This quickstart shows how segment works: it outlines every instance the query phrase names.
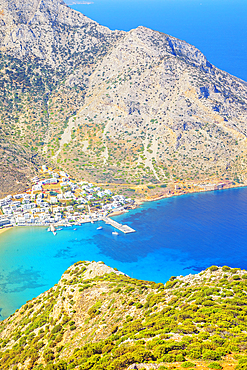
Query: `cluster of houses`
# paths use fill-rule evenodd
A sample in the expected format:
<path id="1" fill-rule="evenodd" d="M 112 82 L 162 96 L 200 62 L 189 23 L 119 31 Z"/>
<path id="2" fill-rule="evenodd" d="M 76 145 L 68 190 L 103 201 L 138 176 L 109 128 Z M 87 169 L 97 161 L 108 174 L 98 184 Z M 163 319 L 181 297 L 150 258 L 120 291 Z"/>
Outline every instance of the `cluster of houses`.
<path id="1" fill-rule="evenodd" d="M 78 224 L 89 221 L 93 219 L 100 219 L 104 217 L 112 211 L 122 211 L 125 207 L 134 202 L 130 199 L 126 199 L 123 195 L 113 195 L 111 191 L 107 189 L 105 190 L 90 183 L 72 181 L 69 176 L 63 171 L 55 172 L 43 166 L 41 172 L 41 176 L 35 176 L 32 180 L 33 183 L 32 188 L 21 194 L 9 195 L 0 200 L 0 207 L 2 215 L 0 215 L 0 227 L 13 226 L 39 225 L 56 224 L 60 225 L 73 224 Z"/>

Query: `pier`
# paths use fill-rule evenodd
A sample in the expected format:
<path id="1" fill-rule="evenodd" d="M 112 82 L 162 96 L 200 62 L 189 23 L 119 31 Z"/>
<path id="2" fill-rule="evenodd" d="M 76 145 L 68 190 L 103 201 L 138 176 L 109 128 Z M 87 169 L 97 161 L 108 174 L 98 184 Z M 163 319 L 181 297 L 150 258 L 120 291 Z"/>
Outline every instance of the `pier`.
<path id="1" fill-rule="evenodd" d="M 123 225 L 115 221 L 108 217 L 105 217 L 104 220 L 106 224 L 110 224 L 110 225 L 126 234 L 136 232 L 136 231 L 127 225 Z"/>

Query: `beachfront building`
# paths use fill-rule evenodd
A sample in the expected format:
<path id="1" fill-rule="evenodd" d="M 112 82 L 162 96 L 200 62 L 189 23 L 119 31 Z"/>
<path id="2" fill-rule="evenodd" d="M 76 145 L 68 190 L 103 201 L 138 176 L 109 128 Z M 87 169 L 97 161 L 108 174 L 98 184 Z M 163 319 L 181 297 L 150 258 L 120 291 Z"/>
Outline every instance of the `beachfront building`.
<path id="1" fill-rule="evenodd" d="M 8 196 L 0 200 L 0 227 L 11 225 L 17 226 L 34 225 L 46 225 L 50 223 L 54 223 L 59 224 L 89 222 L 93 219 L 100 219 L 113 210 L 122 210 L 124 205 L 130 201 L 121 195 L 113 195 L 109 189 L 106 190 L 87 182 L 77 182 L 70 179 L 68 174 L 63 171 L 57 172 L 52 171 L 43 165 L 40 176 L 35 176 L 32 180 L 33 184 L 31 189 L 23 193 Z"/>

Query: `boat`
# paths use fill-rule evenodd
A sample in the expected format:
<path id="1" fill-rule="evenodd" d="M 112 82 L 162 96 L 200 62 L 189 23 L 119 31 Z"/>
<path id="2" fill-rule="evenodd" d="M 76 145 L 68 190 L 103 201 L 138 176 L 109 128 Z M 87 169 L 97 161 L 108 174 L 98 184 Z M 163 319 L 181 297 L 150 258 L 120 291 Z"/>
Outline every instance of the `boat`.
<path id="1" fill-rule="evenodd" d="M 72 230 L 77 230 L 77 228 L 75 228 Z"/>
<path id="2" fill-rule="evenodd" d="M 54 236 L 57 235 L 57 234 L 54 230 L 53 233 Z"/>
<path id="3" fill-rule="evenodd" d="M 96 229 L 98 230 L 102 230 L 103 228 L 104 227 L 100 226 Z"/>
<path id="4" fill-rule="evenodd" d="M 56 230 L 53 224 L 50 225 L 50 230 L 54 233 Z"/>
<path id="5" fill-rule="evenodd" d="M 114 232 L 113 230 L 112 235 L 119 235 L 119 233 L 115 231 Z"/>
<path id="6" fill-rule="evenodd" d="M 47 232 L 50 232 L 51 231 L 50 226 L 47 230 Z"/>
<path id="7" fill-rule="evenodd" d="M 62 229 L 63 228 L 58 228 L 57 231 L 61 231 Z"/>

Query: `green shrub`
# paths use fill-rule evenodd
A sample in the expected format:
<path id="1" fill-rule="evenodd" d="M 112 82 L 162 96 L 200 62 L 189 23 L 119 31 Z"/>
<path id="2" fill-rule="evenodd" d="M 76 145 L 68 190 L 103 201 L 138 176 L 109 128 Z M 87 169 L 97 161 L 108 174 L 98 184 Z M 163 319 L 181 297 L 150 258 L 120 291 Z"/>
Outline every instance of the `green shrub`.
<path id="1" fill-rule="evenodd" d="M 135 305 L 137 309 L 139 309 L 143 307 L 143 306 L 140 302 Z"/>
<path id="2" fill-rule="evenodd" d="M 223 266 L 222 269 L 223 272 L 227 272 L 231 270 L 231 268 L 227 266 Z"/>
<path id="3" fill-rule="evenodd" d="M 201 353 L 198 351 L 193 351 L 195 350 L 191 351 L 190 351 L 188 355 L 189 358 L 192 359 L 197 359 L 201 358 Z"/>
<path id="4" fill-rule="evenodd" d="M 244 357 L 240 357 L 238 363 L 238 364 L 235 369 L 238 370 L 247 370 L 247 356 L 242 356 Z"/>
<path id="5" fill-rule="evenodd" d="M 185 361 L 185 357 L 181 354 L 178 354 L 176 357 L 176 362 L 181 362 Z"/>
<path id="6" fill-rule="evenodd" d="M 90 317 L 91 318 L 92 318 L 101 313 L 100 309 L 101 305 L 101 302 L 97 302 L 96 304 L 91 307 L 88 311 L 88 313 Z"/>
<path id="7" fill-rule="evenodd" d="M 214 362 L 210 364 L 209 364 L 208 368 L 213 369 L 219 369 L 220 370 L 224 368 L 219 364 L 220 363 Z"/>
<path id="8" fill-rule="evenodd" d="M 247 370 L 247 363 L 243 363 L 245 364 L 238 364 L 235 369 L 238 370 Z"/>
<path id="9" fill-rule="evenodd" d="M 191 368 L 196 366 L 197 365 L 191 362 L 187 361 L 185 362 L 182 364 L 181 363 L 181 367 L 186 368 Z"/>
<path id="10" fill-rule="evenodd" d="M 118 327 L 116 324 L 111 330 L 112 335 L 113 334 L 117 332 L 118 331 Z"/>
<path id="11" fill-rule="evenodd" d="M 178 281 L 169 281 L 165 284 L 164 288 L 165 286 L 165 289 L 169 289 L 173 287 L 177 282 Z"/>
<path id="12" fill-rule="evenodd" d="M 234 280 L 240 280 L 240 279 L 239 275 L 233 275 L 232 278 Z"/>
<path id="13" fill-rule="evenodd" d="M 207 299 L 209 300 L 205 300 L 203 303 L 204 306 L 213 306 L 215 304 L 214 301 Z"/>
<path id="14" fill-rule="evenodd" d="M 176 357 L 174 355 L 170 354 L 168 354 L 164 355 L 161 359 L 163 362 L 167 362 L 171 363 L 169 362 L 174 362 L 176 361 Z"/>
<path id="15" fill-rule="evenodd" d="M 54 333 L 52 334 L 57 333 L 62 330 L 62 328 L 61 324 L 56 325 L 52 330 L 51 333 Z"/>
<path id="16" fill-rule="evenodd" d="M 213 265 L 214 266 L 209 267 L 209 269 L 211 272 L 216 271 L 219 269 L 217 266 Z"/>
<path id="17" fill-rule="evenodd" d="M 205 360 L 220 360 L 221 358 L 220 354 L 215 351 L 211 350 L 207 350 L 203 353 L 202 358 Z"/>

